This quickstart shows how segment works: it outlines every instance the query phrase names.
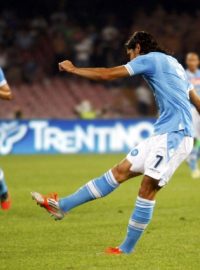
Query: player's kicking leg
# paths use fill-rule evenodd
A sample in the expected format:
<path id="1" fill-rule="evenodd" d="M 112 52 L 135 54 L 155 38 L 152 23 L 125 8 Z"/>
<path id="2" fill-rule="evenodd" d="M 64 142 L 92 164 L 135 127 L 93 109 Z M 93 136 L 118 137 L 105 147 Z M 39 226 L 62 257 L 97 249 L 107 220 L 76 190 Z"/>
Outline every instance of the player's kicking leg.
<path id="1" fill-rule="evenodd" d="M 124 159 L 121 163 L 101 176 L 88 182 L 88 183 L 83 186 L 73 194 L 65 198 L 58 200 L 57 194 L 53 194 L 46 196 L 36 192 L 31 193 L 32 197 L 40 206 L 45 208 L 55 219 L 61 219 L 64 217 L 64 213 L 68 212 L 72 209 L 84 203 L 103 197 L 107 195 L 113 191 L 123 182 L 139 174 L 131 172 L 129 169 L 131 166 L 130 162 Z"/>
<path id="2" fill-rule="evenodd" d="M 7 185 L 6 184 L 3 170 L 0 169 L 0 202 L 2 210 L 6 210 L 10 209 L 11 205 L 11 202 L 10 197 L 8 191 Z"/>

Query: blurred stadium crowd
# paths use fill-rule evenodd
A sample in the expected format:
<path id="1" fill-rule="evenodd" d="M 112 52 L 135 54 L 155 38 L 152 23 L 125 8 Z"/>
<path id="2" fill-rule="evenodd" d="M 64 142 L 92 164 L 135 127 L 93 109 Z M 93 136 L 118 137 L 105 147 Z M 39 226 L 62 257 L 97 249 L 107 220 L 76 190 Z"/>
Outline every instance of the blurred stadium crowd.
<path id="1" fill-rule="evenodd" d="M 150 15 L 141 10 L 136 14 L 130 27 L 126 27 L 113 15 L 108 16 L 106 21 L 103 21 L 101 25 L 96 25 L 95 21 L 82 27 L 78 20 L 70 20 L 65 12 L 57 11 L 46 18 L 41 16 L 34 17 L 27 19 L 22 19 L 13 12 L 4 11 L 0 15 L 0 65 L 4 70 L 9 83 L 14 87 L 14 91 L 23 93 L 23 101 L 21 94 L 10 104 L 2 104 L 6 109 L 0 113 L 0 117 L 52 117 L 73 118 L 78 116 L 83 118 L 110 117 L 126 117 L 155 115 L 153 97 L 144 83 L 139 79 L 122 81 L 106 84 L 100 84 L 78 79 L 63 73 L 59 73 L 57 66 L 59 61 L 69 59 L 79 66 L 112 66 L 126 63 L 127 59 L 124 48 L 124 44 L 128 36 L 135 31 L 143 29 L 155 35 L 162 45 L 175 55 L 184 65 L 184 55 L 189 51 L 200 52 L 200 36 L 193 33 L 199 33 L 200 13 L 195 16 L 184 14 L 170 13 L 159 7 Z M 49 98 L 48 103 L 39 105 L 39 100 L 45 101 Z"/>

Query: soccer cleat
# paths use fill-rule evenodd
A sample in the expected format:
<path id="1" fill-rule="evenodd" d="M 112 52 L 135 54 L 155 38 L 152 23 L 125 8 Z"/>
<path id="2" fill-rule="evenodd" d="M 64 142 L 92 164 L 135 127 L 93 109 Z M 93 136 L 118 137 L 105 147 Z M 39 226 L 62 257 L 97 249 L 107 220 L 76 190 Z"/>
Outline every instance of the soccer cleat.
<path id="1" fill-rule="evenodd" d="M 195 179 L 200 178 L 200 170 L 198 169 L 197 169 L 193 171 L 192 174 L 192 178 Z"/>
<path id="2" fill-rule="evenodd" d="M 31 192 L 32 199 L 36 201 L 38 205 L 39 205 L 47 210 L 55 220 L 60 220 L 64 218 L 64 214 L 62 210 L 60 209 L 58 201 L 58 195 L 55 193 L 53 193 L 49 195 L 45 196 L 39 193 L 35 192 Z"/>
<path id="3" fill-rule="evenodd" d="M 106 249 L 105 252 L 106 253 L 110 255 L 120 255 L 124 253 L 117 247 L 114 248 L 110 247 Z"/>
<path id="4" fill-rule="evenodd" d="M 2 195 L 0 199 L 1 203 L 1 206 L 2 210 L 9 210 L 11 207 L 11 199 L 9 194 L 7 193 L 6 193 Z"/>

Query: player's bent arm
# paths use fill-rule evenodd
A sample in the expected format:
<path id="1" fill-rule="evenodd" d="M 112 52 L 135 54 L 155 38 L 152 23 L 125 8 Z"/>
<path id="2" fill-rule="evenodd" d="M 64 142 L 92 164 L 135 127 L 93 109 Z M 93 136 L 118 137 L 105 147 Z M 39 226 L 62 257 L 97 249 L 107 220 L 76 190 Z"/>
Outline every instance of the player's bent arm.
<path id="1" fill-rule="evenodd" d="M 73 65 L 72 62 L 71 62 L 67 60 L 60 63 L 59 64 L 59 69 L 60 71 L 64 71 L 83 77 L 93 80 L 112 80 L 120 78 L 122 78 L 130 76 L 129 72 L 127 70 L 124 66 L 119 66 L 111 68 L 79 68 Z"/>
<path id="2" fill-rule="evenodd" d="M 195 88 L 194 90 L 193 88 L 191 91 L 190 89 L 189 96 L 192 103 L 200 114 L 200 98 L 196 92 Z"/>
<path id="3" fill-rule="evenodd" d="M 78 75 L 89 79 L 96 80 L 102 80 L 106 81 L 113 80 L 130 76 L 127 70 L 124 66 L 116 66 L 118 67 L 108 68 L 76 68 L 74 72 L 75 75 Z"/>
<path id="4" fill-rule="evenodd" d="M 11 100 L 13 97 L 11 90 L 8 84 L 7 83 L 5 84 L 4 85 L 0 87 L 0 98 L 6 100 Z"/>

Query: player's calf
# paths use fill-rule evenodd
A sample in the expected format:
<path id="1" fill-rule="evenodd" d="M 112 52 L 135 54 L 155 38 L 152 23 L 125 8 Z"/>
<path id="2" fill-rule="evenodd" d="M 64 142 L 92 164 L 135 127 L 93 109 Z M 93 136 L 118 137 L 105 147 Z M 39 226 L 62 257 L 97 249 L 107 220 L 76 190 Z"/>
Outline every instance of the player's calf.
<path id="1" fill-rule="evenodd" d="M 106 196 L 112 192 L 123 182 L 134 176 L 139 175 L 130 171 L 131 163 L 127 160 L 126 159 L 101 176 L 90 181 L 76 192 L 68 197 L 64 198 L 59 201 L 60 208 L 61 208 L 63 212 L 67 212 L 75 207 L 76 207 L 82 204 L 96 199 L 101 198 Z"/>
<path id="2" fill-rule="evenodd" d="M 31 193 L 32 198 L 42 207 L 43 207 L 51 214 L 57 219 L 60 219 L 64 217 L 64 213 L 68 212 L 72 209 L 80 205 L 93 200 L 103 197 L 107 195 L 116 189 L 119 185 L 118 181 L 115 178 L 111 170 L 110 170 L 103 175 L 90 181 L 86 184 L 80 188 L 74 193 L 66 197 L 59 200 L 55 194 L 55 193 L 51 196 L 45 196 L 39 193 L 35 192 Z"/>
<path id="3" fill-rule="evenodd" d="M 79 189 L 74 193 L 64 198 L 62 198 L 59 202 L 60 208 L 61 208 L 63 212 L 67 212 L 76 207 L 87 202 L 100 198 L 107 196 L 109 194 L 116 189 L 119 185 L 119 183 L 114 176 L 112 172 L 112 170 L 110 170 L 101 176 L 92 180 L 91 180 Z"/>
<path id="4" fill-rule="evenodd" d="M 32 194 L 33 199 L 36 200 L 39 205 L 45 208 L 54 216 L 56 215 L 54 210 L 64 213 L 68 212 L 72 209 L 80 205 L 85 203 L 108 195 L 118 187 L 120 183 L 128 179 L 134 175 L 130 172 L 130 168 L 131 164 L 126 160 L 124 160 L 118 165 L 101 176 L 90 181 L 83 186 L 74 193 L 68 196 L 57 201 L 53 198 L 50 198 L 47 196 L 42 195 L 34 191 Z M 52 205 L 51 200 L 53 199 L 54 204 L 53 206 L 57 209 L 52 209 Z"/>

